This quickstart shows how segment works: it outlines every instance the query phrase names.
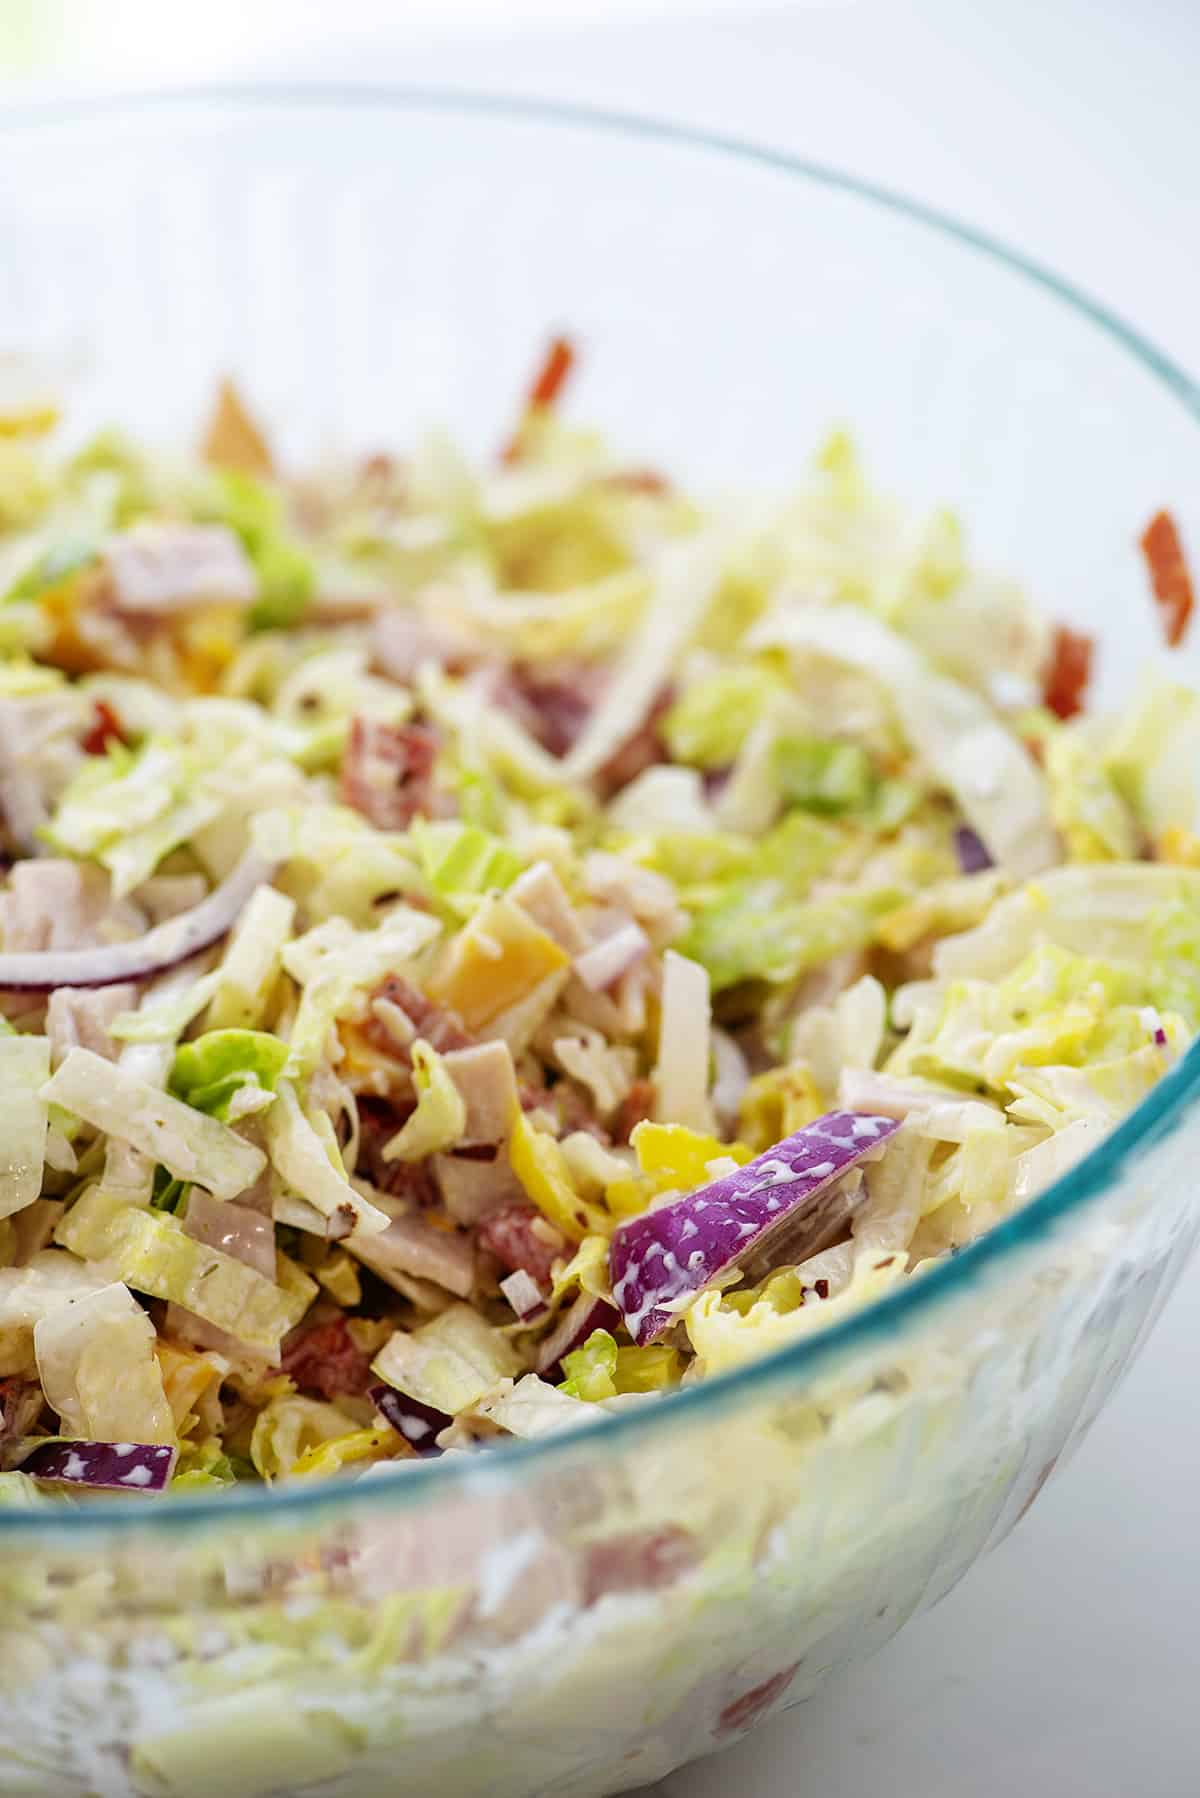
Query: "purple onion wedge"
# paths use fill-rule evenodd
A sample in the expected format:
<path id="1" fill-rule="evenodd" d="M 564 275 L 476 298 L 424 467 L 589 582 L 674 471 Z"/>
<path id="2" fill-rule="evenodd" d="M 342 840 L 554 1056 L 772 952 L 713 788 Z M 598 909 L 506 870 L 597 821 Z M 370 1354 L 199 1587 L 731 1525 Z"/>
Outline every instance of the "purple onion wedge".
<path id="1" fill-rule="evenodd" d="M 565 1311 L 540 1346 L 536 1364 L 536 1373 L 553 1383 L 561 1377 L 561 1365 L 564 1357 L 583 1344 L 595 1330 L 610 1330 L 621 1321 L 617 1310 L 605 1300 L 584 1292 Z"/>
<path id="2" fill-rule="evenodd" d="M 50 1442 L 35 1448 L 21 1462 L 21 1471 L 41 1481 L 113 1492 L 161 1493 L 169 1485 L 178 1452 L 174 1447 L 123 1442 L 119 1443 L 73 1440 Z"/>
<path id="3" fill-rule="evenodd" d="M 961 826 L 955 830 L 954 837 L 956 855 L 962 873 L 970 875 L 990 869 L 995 865 L 992 856 L 980 836 L 968 826 Z"/>
<path id="4" fill-rule="evenodd" d="M 250 848 L 227 878 L 197 906 L 153 928 L 142 937 L 131 941 L 75 949 L 0 953 L 0 991 L 50 991 L 63 987 L 92 987 L 145 979 L 187 960 L 226 935 L 256 888 L 270 879 L 275 866 Z"/>
<path id="5" fill-rule="evenodd" d="M 452 1417 L 383 1383 L 370 1387 L 368 1397 L 385 1420 L 418 1454 L 426 1456 L 438 1455 L 442 1452 L 436 1445 L 436 1437 L 453 1422 Z"/>
<path id="6" fill-rule="evenodd" d="M 802 1259 L 828 1245 L 844 1226 L 848 1208 L 837 1183 L 858 1163 L 877 1152 L 900 1124 L 895 1118 L 837 1110 L 798 1131 L 729 1176 L 620 1225 L 614 1233 L 610 1253 L 613 1294 L 635 1343 L 642 1346 L 661 1336 L 677 1319 L 680 1304 L 729 1271 L 769 1262 L 769 1257 L 799 1238 Z"/>

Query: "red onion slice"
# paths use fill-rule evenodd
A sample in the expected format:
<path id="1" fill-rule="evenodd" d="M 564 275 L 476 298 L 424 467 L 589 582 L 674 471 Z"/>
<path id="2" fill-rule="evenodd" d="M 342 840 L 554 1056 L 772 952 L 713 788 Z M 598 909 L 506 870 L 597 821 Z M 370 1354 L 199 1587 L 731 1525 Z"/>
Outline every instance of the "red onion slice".
<path id="1" fill-rule="evenodd" d="M 253 849 L 248 849 L 227 879 L 197 906 L 162 923 L 137 940 L 80 949 L 40 952 L 0 953 L 0 991 L 47 991 L 62 987 L 92 987 L 148 978 L 192 957 L 227 934 L 254 890 L 271 879 L 274 865 Z"/>
<path id="2" fill-rule="evenodd" d="M 420 1455 L 431 1456 L 443 1452 L 437 1447 L 436 1437 L 453 1422 L 453 1418 L 383 1383 L 370 1387 L 368 1397 L 388 1424 Z"/>
<path id="3" fill-rule="evenodd" d="M 34 1449 L 22 1462 L 20 1470 L 41 1481 L 118 1492 L 161 1493 L 170 1482 L 177 1454 L 175 1447 L 122 1442 L 114 1443 L 75 1440 L 49 1443 Z"/>
<path id="4" fill-rule="evenodd" d="M 846 1218 L 838 1183 L 858 1162 L 877 1153 L 899 1124 L 887 1116 L 838 1111 L 823 1116 L 736 1171 L 688 1195 L 620 1224 L 614 1233 L 609 1256 L 613 1293 L 634 1343 L 644 1345 L 658 1338 L 676 1322 L 680 1303 L 699 1293 L 722 1273 L 759 1263 L 786 1245 L 794 1248 L 797 1231 L 804 1236 L 803 1259 L 827 1244 Z"/>
<path id="5" fill-rule="evenodd" d="M 621 1322 L 620 1315 L 613 1305 L 588 1293 L 582 1293 L 566 1311 L 540 1346 L 535 1369 L 542 1378 L 554 1383 L 562 1377 L 562 1362 L 567 1355 L 584 1344 L 595 1330 L 612 1330 Z"/>
<path id="6" fill-rule="evenodd" d="M 525 1269 L 519 1268 L 500 1281 L 500 1289 L 517 1317 L 523 1320 L 533 1318 L 544 1312 L 547 1307 L 545 1298 L 536 1282 Z"/>

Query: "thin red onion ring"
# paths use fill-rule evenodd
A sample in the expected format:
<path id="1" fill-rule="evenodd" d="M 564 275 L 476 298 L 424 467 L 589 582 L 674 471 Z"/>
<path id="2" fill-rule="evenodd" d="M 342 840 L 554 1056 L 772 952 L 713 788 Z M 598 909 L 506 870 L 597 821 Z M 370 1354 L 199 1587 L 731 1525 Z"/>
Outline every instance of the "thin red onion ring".
<path id="1" fill-rule="evenodd" d="M 269 880 L 275 866 L 253 848 L 247 850 L 227 879 L 194 908 L 160 924 L 138 939 L 116 944 L 69 950 L 0 954 L 0 991 L 48 991 L 62 987 L 93 987 L 148 978 L 192 957 L 226 935 L 255 889 Z"/>

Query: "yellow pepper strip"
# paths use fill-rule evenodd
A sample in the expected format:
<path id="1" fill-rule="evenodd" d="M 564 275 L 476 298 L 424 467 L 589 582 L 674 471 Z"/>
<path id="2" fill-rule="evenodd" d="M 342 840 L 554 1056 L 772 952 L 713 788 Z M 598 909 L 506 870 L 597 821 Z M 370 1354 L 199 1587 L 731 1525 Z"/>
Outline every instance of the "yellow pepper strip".
<path id="1" fill-rule="evenodd" d="M 566 1160 L 557 1142 L 547 1133 L 535 1129 L 522 1113 L 515 1123 L 510 1140 L 510 1163 L 526 1195 L 539 1211 L 572 1242 L 579 1242 L 586 1234 L 609 1236 L 615 1222 L 611 1216 L 579 1195 L 572 1184 Z"/>

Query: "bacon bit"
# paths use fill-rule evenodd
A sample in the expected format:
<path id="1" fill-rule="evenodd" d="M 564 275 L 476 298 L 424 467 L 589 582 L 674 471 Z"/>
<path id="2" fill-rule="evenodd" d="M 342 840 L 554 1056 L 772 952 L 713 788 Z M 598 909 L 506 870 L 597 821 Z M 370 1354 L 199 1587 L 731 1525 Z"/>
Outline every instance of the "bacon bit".
<path id="1" fill-rule="evenodd" d="M 595 782 L 603 798 L 609 799 L 649 768 L 671 760 L 668 747 L 658 728 L 674 699 L 674 689 L 667 684 L 659 690 L 643 723 L 596 773 Z"/>
<path id="2" fill-rule="evenodd" d="M 717 1727 L 717 1734 L 740 1732 L 750 1729 L 786 1690 L 794 1678 L 801 1663 L 797 1662 L 751 1690 L 729 1705 L 721 1712 Z"/>
<path id="3" fill-rule="evenodd" d="M 1170 512 L 1161 509 L 1150 521 L 1138 541 L 1150 575 L 1155 600 L 1162 611 L 1167 645 L 1175 649 L 1183 642 L 1194 605 L 1194 590 L 1186 557 L 1176 522 Z"/>
<path id="4" fill-rule="evenodd" d="M 106 752 L 110 743 L 114 741 L 125 745 L 128 740 L 118 716 L 105 701 L 98 699 L 93 702 L 93 722 L 81 741 L 81 746 L 88 755 L 102 755 Z"/>
<path id="5" fill-rule="evenodd" d="M 632 1132 L 638 1123 L 652 1119 L 655 1099 L 655 1089 L 652 1080 L 642 1077 L 633 1081 L 628 1092 L 618 1108 L 612 1127 L 614 1144 L 627 1145 Z"/>
<path id="6" fill-rule="evenodd" d="M 403 1012 L 413 1026 L 414 1038 L 421 1037 L 439 1054 L 474 1046 L 476 1039 L 466 1030 L 457 1014 L 428 998 L 400 976 L 390 975 L 371 993 L 366 1016 L 358 1027 L 360 1034 L 370 1045 L 407 1066 L 412 1066 L 410 1049 L 399 1043 L 383 1021 L 371 1014 L 370 1003 L 382 999 Z"/>
<path id="7" fill-rule="evenodd" d="M 513 436 L 501 453 L 501 461 L 509 465 L 521 457 L 523 429 L 537 413 L 547 411 L 555 405 L 575 363 L 576 353 L 572 342 L 564 336 L 555 336 L 550 340 L 527 394 L 521 420 Z"/>
<path id="8" fill-rule="evenodd" d="M 337 1317 L 301 1333 L 285 1350 L 281 1358 L 281 1370 L 291 1378 L 300 1390 L 319 1393 L 327 1401 L 340 1396 L 358 1396 L 364 1394 L 371 1381 L 370 1356 L 355 1344 L 346 1317 Z"/>
<path id="9" fill-rule="evenodd" d="M 562 336 L 555 336 L 550 341 L 529 391 L 527 405 L 530 410 L 545 409 L 555 404 L 572 370 L 575 360 L 575 349 L 570 340 Z"/>
<path id="10" fill-rule="evenodd" d="M 228 376 L 220 382 L 213 412 L 202 439 L 201 452 L 204 460 L 212 466 L 235 470 L 257 476 L 270 476 L 273 472 L 273 460 L 267 440 L 246 407 L 232 380 Z"/>
<path id="11" fill-rule="evenodd" d="M 584 665 L 552 675 L 541 673 L 525 664 L 517 663 L 497 696 L 499 704 L 514 712 L 520 722 L 551 755 L 563 756 L 570 750 L 588 719 L 599 692 L 596 670 Z"/>
<path id="12" fill-rule="evenodd" d="M 1075 632 L 1064 625 L 1055 627 L 1051 658 L 1043 682 L 1043 704 L 1060 719 L 1066 720 L 1082 711 L 1084 696 L 1090 679 L 1095 641 L 1091 636 Z"/>
<path id="13" fill-rule="evenodd" d="M 433 792 L 432 772 L 441 741 L 434 731 L 419 725 L 394 726 L 357 715 L 353 718 L 340 778 L 340 797 L 378 829 L 392 831 L 406 830 L 416 815 L 434 816 L 440 808 Z"/>
<path id="14" fill-rule="evenodd" d="M 356 1171 L 381 1191 L 397 1198 L 402 1197 L 421 1210 L 439 1205 L 439 1196 L 432 1172 L 424 1162 L 408 1163 L 397 1160 L 389 1162 L 383 1159 L 382 1150 L 402 1126 L 413 1107 L 396 1105 L 360 1096 L 358 1102 L 360 1133 Z"/>
<path id="15" fill-rule="evenodd" d="M 525 1271 L 541 1288 L 550 1285 L 554 1264 L 567 1252 L 566 1240 L 549 1226 L 533 1206 L 520 1202 L 511 1202 L 485 1217 L 476 1228 L 476 1241 L 479 1248 L 492 1255 L 508 1272 Z"/>

